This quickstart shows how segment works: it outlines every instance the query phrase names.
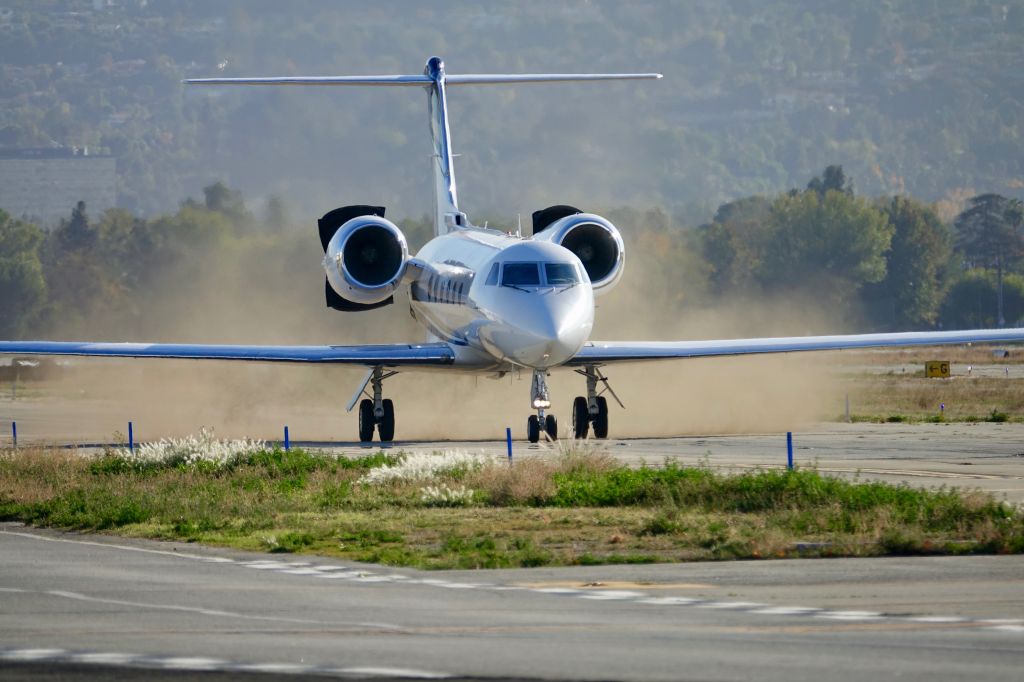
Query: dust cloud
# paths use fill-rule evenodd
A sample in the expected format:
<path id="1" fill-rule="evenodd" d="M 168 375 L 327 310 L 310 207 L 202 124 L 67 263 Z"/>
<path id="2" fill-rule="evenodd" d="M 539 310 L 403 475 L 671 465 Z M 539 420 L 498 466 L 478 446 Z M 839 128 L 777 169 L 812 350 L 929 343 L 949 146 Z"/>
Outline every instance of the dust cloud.
<path id="1" fill-rule="evenodd" d="M 213 428 L 219 436 L 278 439 L 287 424 L 293 440 L 355 440 L 357 415 L 343 409 L 366 371 L 361 368 L 205 361 L 113 360 L 76 359 L 65 377 L 48 389 L 57 400 L 51 403 L 80 440 L 124 432 L 129 419 L 135 423 L 137 437 L 145 440 L 196 433 L 202 427 Z M 111 341 L 332 344 L 420 341 L 425 333 L 409 319 L 406 293 L 396 297 L 396 305 L 368 313 L 339 313 L 323 307 L 321 255 L 311 230 L 302 244 L 284 249 L 278 244 L 229 255 L 215 253 L 192 265 L 185 278 L 178 272 L 146 296 L 142 317 L 122 326 L 99 319 L 87 339 Z M 824 405 L 838 404 L 826 362 L 805 355 L 755 356 L 617 365 L 603 368 L 627 409 L 621 409 L 609 395 L 611 434 L 616 437 L 785 431 L 822 419 Z M 598 299 L 595 340 L 668 340 L 804 334 L 844 330 L 811 300 L 749 300 L 720 305 L 671 303 L 683 283 L 645 279 L 644 254 L 635 254 L 616 290 Z M 530 374 L 499 379 L 445 372 L 403 372 L 385 382 L 385 395 L 396 402 L 398 440 L 503 438 L 506 425 L 522 439 L 529 410 Z M 585 392 L 584 379 L 568 369 L 554 371 L 549 384 L 562 435 L 570 432 L 572 398 Z"/>

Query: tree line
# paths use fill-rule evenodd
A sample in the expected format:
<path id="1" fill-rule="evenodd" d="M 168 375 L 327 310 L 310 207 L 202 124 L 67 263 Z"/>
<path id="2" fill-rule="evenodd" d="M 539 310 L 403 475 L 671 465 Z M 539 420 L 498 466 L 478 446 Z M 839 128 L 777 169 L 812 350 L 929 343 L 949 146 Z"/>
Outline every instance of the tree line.
<path id="1" fill-rule="evenodd" d="M 987 193 L 973 197 L 951 223 L 941 219 L 934 206 L 906 196 L 871 198 L 858 196 L 841 166 L 831 166 L 804 186 L 771 196 L 750 196 L 720 205 L 710 223 L 687 228 L 661 210 L 613 209 L 605 212 L 622 230 L 631 258 L 641 260 L 640 269 L 629 278 L 667 293 L 658 301 L 668 315 L 738 297 L 808 297 L 858 327 L 879 330 L 955 329 L 1019 324 L 1024 316 L 1024 214 L 1020 200 Z M 240 327 L 266 342 L 338 333 L 339 329 L 366 340 L 415 334 L 406 316 L 376 310 L 370 324 L 351 325 L 351 318 L 326 312 L 323 305 L 318 243 L 311 229 L 291 229 L 283 203 L 273 198 L 259 217 L 248 207 L 242 194 L 219 182 L 204 188 L 202 199 L 186 199 L 175 213 L 147 219 L 116 208 L 92 218 L 82 201 L 56 226 L 48 230 L 0 211 L 0 339 L 36 337 L 237 341 Z M 432 228 L 426 217 L 398 222 L 414 247 L 428 240 Z"/>

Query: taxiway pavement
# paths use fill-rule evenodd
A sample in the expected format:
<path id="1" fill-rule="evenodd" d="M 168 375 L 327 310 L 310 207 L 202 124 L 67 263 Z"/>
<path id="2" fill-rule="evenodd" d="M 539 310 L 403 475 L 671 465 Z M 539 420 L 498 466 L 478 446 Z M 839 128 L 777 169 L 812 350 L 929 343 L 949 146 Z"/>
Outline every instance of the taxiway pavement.
<path id="1" fill-rule="evenodd" d="M 1015 556 L 775 561 L 428 573 L 310 557 L 253 554 L 188 545 L 58 533 L 2 523 L 0 539 L 0 675 L 93 665 L 97 671 L 170 670 L 229 671 L 233 677 L 262 673 L 356 677 L 423 677 L 438 675 L 502 679 L 645 680 L 852 680 L 888 678 L 1018 680 L 1024 663 L 1024 561 Z"/>

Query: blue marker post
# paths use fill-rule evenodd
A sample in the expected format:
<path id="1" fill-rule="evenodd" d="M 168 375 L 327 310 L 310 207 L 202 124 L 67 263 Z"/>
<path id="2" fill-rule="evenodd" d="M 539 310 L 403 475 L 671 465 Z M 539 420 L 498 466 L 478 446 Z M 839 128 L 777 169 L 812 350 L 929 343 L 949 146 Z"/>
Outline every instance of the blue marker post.
<path id="1" fill-rule="evenodd" d="M 793 449 L 792 432 L 787 432 L 787 469 L 791 471 L 793 468 Z"/>
<path id="2" fill-rule="evenodd" d="M 12 421 L 11 425 L 12 429 L 12 436 L 13 446 L 16 450 L 17 446 L 17 432 L 16 421 Z"/>
<path id="3" fill-rule="evenodd" d="M 284 427 L 284 448 L 287 452 L 290 448 L 289 428 L 286 424 Z"/>
<path id="4" fill-rule="evenodd" d="M 511 428 L 507 426 L 506 430 L 507 450 L 509 463 L 511 464 L 513 459 L 512 452 L 512 441 Z"/>
<path id="5" fill-rule="evenodd" d="M 133 425 L 130 420 L 128 423 L 128 443 L 130 452 L 133 453 L 134 448 L 133 435 Z"/>

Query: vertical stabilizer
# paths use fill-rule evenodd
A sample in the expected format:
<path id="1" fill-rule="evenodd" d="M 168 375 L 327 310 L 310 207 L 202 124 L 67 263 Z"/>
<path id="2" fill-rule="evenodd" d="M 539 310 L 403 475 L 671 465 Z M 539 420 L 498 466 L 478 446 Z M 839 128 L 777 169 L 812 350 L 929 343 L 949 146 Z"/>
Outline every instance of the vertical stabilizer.
<path id="1" fill-rule="evenodd" d="M 465 219 L 458 209 L 457 191 L 453 167 L 453 161 L 446 95 L 446 74 L 443 60 L 435 56 L 427 61 L 423 74 L 433 82 L 428 88 L 428 106 L 430 129 L 432 141 L 432 168 L 434 183 L 434 223 L 435 235 L 445 234 L 456 225 L 462 225 Z"/>

